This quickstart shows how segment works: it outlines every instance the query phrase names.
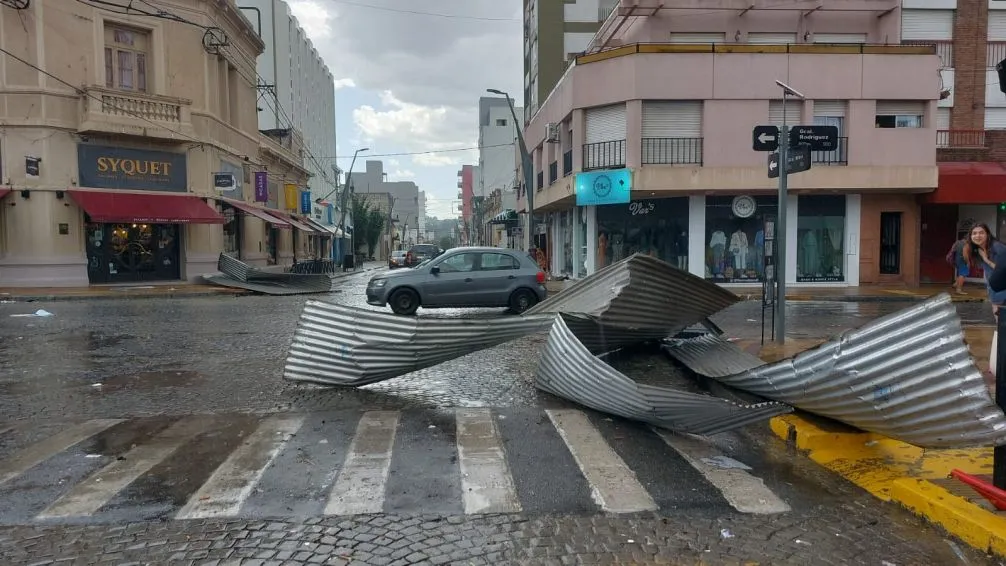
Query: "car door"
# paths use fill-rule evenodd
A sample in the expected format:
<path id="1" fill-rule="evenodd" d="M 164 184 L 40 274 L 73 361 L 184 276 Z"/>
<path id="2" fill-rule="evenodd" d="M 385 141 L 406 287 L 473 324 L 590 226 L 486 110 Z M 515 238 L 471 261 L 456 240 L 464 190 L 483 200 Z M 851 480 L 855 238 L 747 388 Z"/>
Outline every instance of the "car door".
<path id="1" fill-rule="evenodd" d="M 470 252 L 461 252 L 441 258 L 432 263 L 430 269 L 435 268 L 436 273 L 431 272 L 424 285 L 423 301 L 425 306 L 465 306 L 469 300 L 465 298 L 471 294 L 474 284 L 474 276 L 478 266 L 479 254 Z"/>
<path id="2" fill-rule="evenodd" d="M 481 254 L 478 274 L 476 278 L 476 293 L 477 301 L 480 306 L 507 306 L 509 298 L 516 286 L 517 262 L 513 257 L 505 253 L 485 252 Z"/>

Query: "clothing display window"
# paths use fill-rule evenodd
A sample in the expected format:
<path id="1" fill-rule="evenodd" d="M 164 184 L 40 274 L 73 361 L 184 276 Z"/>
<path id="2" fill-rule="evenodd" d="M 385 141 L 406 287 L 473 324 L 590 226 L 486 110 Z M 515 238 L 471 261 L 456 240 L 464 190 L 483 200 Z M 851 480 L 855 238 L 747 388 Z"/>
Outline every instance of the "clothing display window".
<path id="1" fill-rule="evenodd" d="M 223 227 L 224 241 L 224 253 L 240 260 L 240 230 L 241 216 L 236 209 L 230 206 L 223 206 L 224 223 Z"/>
<path id="2" fill-rule="evenodd" d="M 840 282 L 845 280 L 844 242 L 845 234 L 846 197 L 842 195 L 806 195 L 798 197 L 796 254 L 797 258 L 796 275 L 796 282 Z"/>
<path id="3" fill-rule="evenodd" d="M 759 196 L 751 197 L 755 205 L 753 211 L 748 210 L 749 214 L 744 216 L 735 216 L 734 196 L 711 196 L 706 198 L 705 275 L 706 279 L 724 283 L 735 282 L 756 282 L 762 280 L 764 273 L 765 239 L 764 235 L 765 217 L 775 215 L 777 211 L 777 198 L 773 196 Z"/>
<path id="4" fill-rule="evenodd" d="M 560 213 L 560 234 L 562 234 L 563 245 L 562 266 L 562 274 L 573 276 L 573 211 L 568 211 Z"/>
<path id="5" fill-rule="evenodd" d="M 688 197 L 670 198 L 633 201 L 625 205 L 603 205 L 596 208 L 597 228 L 597 251 L 595 271 L 637 253 L 643 253 L 667 262 L 683 270 L 687 270 L 688 240 Z"/>

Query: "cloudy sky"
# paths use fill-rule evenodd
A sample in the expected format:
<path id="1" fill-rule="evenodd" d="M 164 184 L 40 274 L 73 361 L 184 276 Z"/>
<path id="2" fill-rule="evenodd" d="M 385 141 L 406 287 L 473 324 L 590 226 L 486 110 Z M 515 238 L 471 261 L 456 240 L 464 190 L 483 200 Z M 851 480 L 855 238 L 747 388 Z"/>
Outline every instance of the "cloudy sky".
<path id="1" fill-rule="evenodd" d="M 324 58 L 336 79 L 336 123 L 339 164 L 346 171 L 356 148 L 369 147 L 372 158 L 383 160 L 390 180 L 413 180 L 426 192 L 428 214 L 442 218 L 456 214 L 457 172 L 462 164 L 477 164 L 477 151 L 459 149 L 476 147 L 478 136 L 477 100 L 489 88 L 504 90 L 522 104 L 522 55 L 521 0 L 288 0 L 288 4 Z M 354 170 L 362 168 L 359 159 Z"/>

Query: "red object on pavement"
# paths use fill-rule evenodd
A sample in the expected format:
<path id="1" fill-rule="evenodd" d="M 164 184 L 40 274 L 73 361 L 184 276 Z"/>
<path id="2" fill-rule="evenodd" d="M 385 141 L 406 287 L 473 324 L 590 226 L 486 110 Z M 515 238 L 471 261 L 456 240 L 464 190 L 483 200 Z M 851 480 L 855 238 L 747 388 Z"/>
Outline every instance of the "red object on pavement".
<path id="1" fill-rule="evenodd" d="M 542 284 L 544 284 L 546 279 L 545 273 L 541 271 L 538 271 L 536 275 L 536 279 L 537 283 Z"/>
<path id="2" fill-rule="evenodd" d="M 988 500 L 1000 511 L 1006 511 L 1006 491 L 995 487 L 991 483 L 956 469 L 951 472 L 951 477 L 955 478 L 971 487 L 980 495 Z"/>

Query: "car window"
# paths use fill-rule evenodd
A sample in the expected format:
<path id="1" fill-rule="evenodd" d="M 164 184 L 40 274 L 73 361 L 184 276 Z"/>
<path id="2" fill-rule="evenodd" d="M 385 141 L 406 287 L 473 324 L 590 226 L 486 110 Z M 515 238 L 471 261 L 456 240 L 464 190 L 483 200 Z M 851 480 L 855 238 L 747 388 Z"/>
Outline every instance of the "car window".
<path id="1" fill-rule="evenodd" d="M 509 255 L 498 253 L 481 253 L 481 271 L 486 271 L 509 270 L 518 269 L 519 265 L 515 259 Z"/>
<path id="2" fill-rule="evenodd" d="M 437 264 L 442 273 L 463 272 L 469 272 L 475 270 L 479 254 L 475 253 L 461 253 L 447 258 Z"/>

